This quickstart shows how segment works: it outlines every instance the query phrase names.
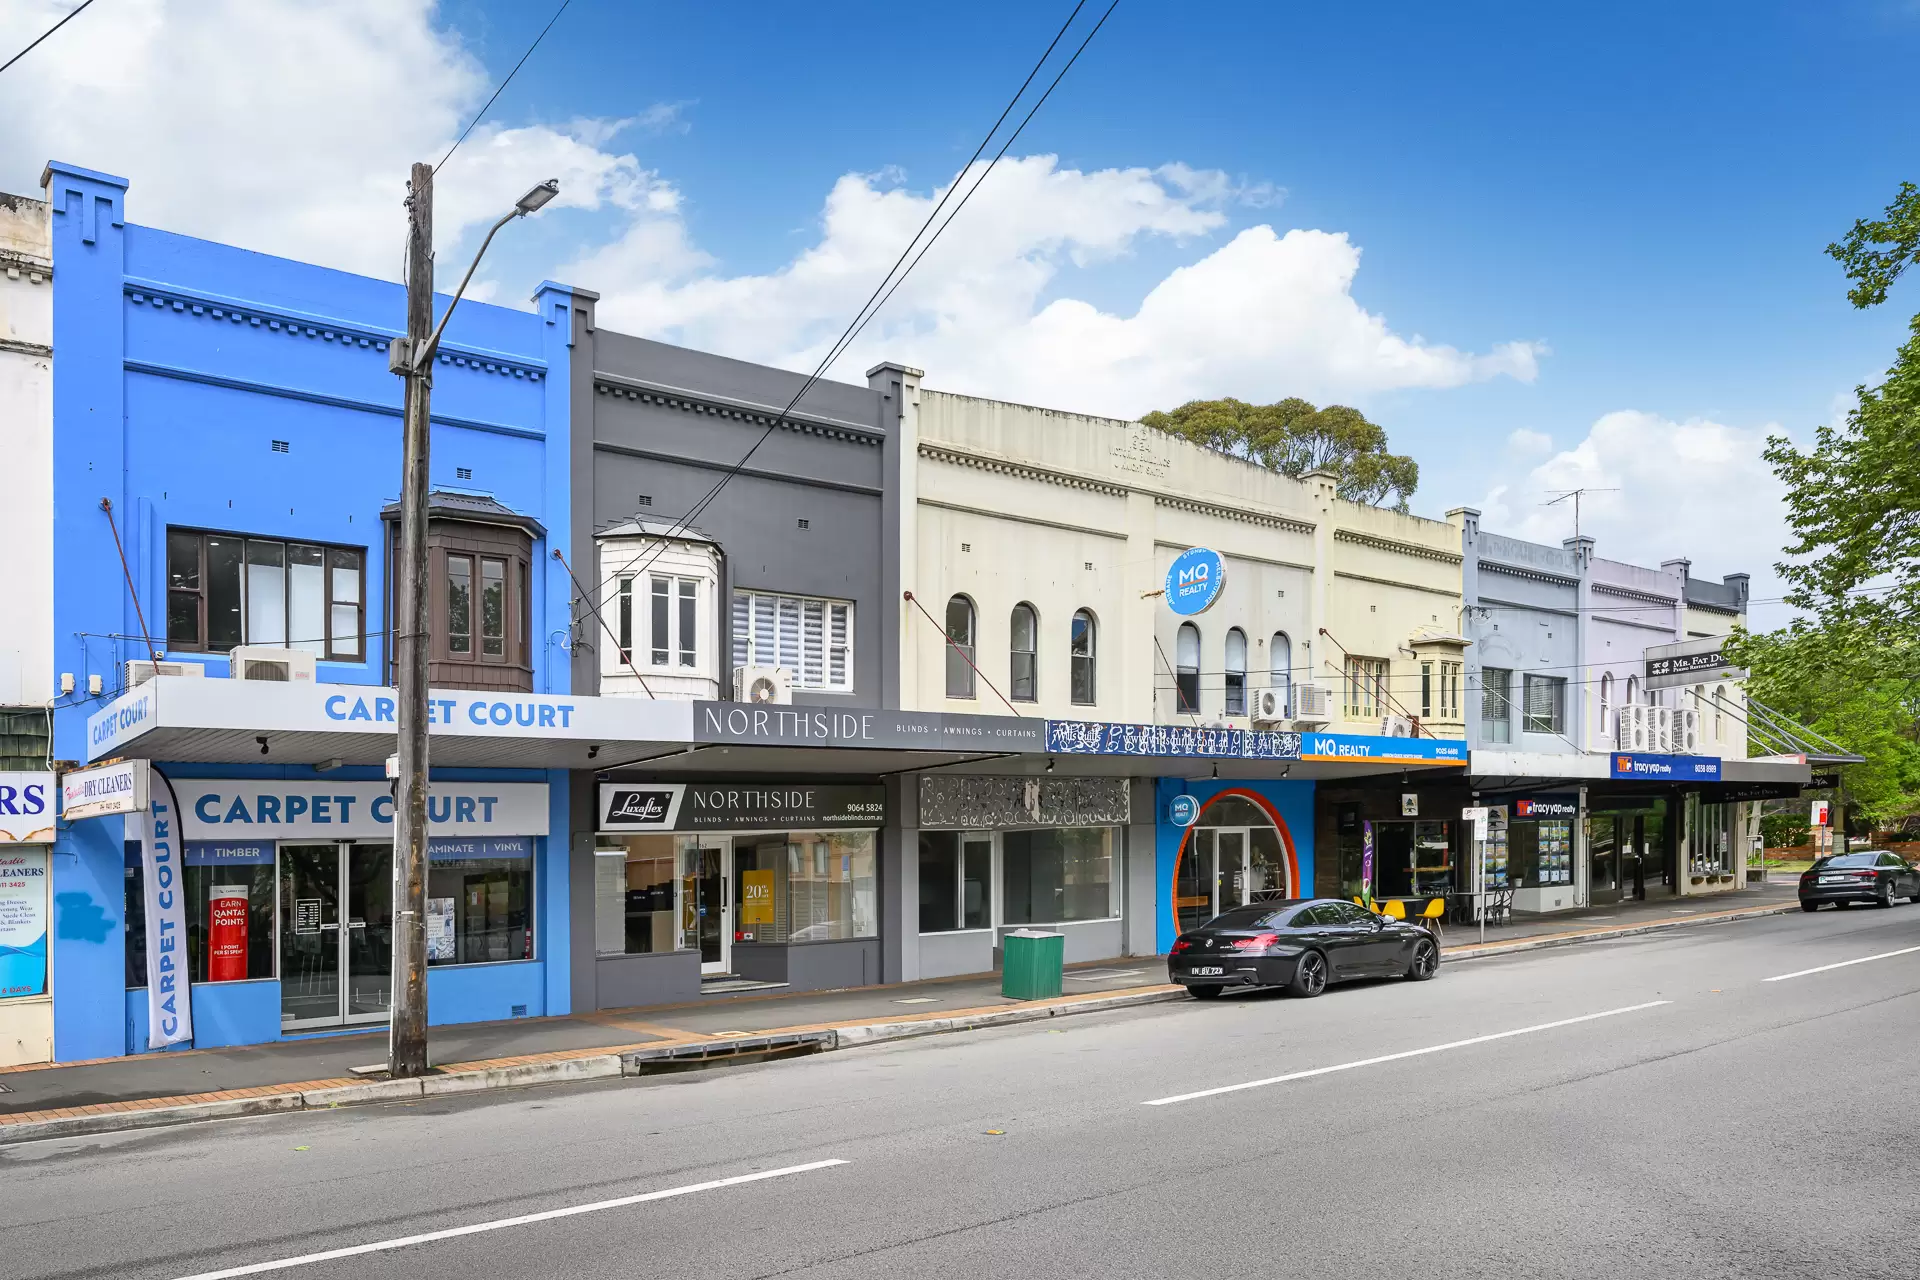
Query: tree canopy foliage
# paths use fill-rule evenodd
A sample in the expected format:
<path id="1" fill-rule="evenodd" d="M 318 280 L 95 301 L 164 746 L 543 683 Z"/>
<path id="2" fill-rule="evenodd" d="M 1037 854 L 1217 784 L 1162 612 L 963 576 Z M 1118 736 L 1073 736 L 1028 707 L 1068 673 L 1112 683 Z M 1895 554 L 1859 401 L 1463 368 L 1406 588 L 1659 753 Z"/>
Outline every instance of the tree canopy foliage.
<path id="1" fill-rule="evenodd" d="M 1777 567 L 1789 585 L 1788 600 L 1806 614 L 1779 631 L 1737 636 L 1732 656 L 1752 669 L 1752 696 L 1812 726 L 1868 760 L 1845 770 L 1849 801 L 1869 817 L 1885 819 L 1911 805 L 1920 793 L 1920 315 L 1916 316 L 1882 384 L 1858 389 L 1857 403 L 1842 426 L 1821 426 L 1804 452 L 1780 435 L 1770 439 L 1765 456 L 1787 485 L 1792 560 Z M 1905 182 L 1881 219 L 1860 219 L 1844 239 L 1827 247 L 1853 283 L 1848 299 L 1860 309 L 1883 304 L 1897 279 L 1920 259 L 1920 188 Z"/>
<path id="2" fill-rule="evenodd" d="M 1339 496 L 1349 500 L 1403 511 L 1419 480 L 1419 466 L 1412 458 L 1389 453 L 1386 431 L 1353 408 L 1334 404 L 1320 408 L 1305 400 L 1292 397 L 1264 406 L 1229 398 L 1188 402 L 1173 410 L 1149 412 L 1140 420 L 1146 425 L 1295 478 L 1319 469 L 1337 476 Z"/>

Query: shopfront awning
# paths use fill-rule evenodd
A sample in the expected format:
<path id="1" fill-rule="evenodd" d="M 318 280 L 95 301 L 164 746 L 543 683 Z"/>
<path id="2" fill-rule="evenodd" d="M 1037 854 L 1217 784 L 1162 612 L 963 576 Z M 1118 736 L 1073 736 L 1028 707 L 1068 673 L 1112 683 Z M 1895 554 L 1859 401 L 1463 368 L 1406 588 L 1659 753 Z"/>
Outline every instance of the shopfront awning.
<path id="1" fill-rule="evenodd" d="M 1462 771 L 1467 747 L 1459 741 L 1057 721 L 1029 717 L 455 690 L 429 692 L 430 759 L 434 766 L 633 771 L 659 775 L 893 773 L 938 768 L 1001 774 L 1218 777 L 1223 779 L 1338 778 L 1417 770 Z M 162 676 L 147 681 L 93 715 L 88 722 L 87 759 L 140 758 L 159 761 L 379 766 L 395 751 L 397 696 L 389 688 Z"/>
<path id="2" fill-rule="evenodd" d="M 1490 788 L 1542 783 L 1591 784 L 1604 788 L 1658 786 L 1697 787 L 1712 793 L 1732 788 L 1788 789 L 1808 786 L 1812 770 L 1805 760 L 1787 757 L 1744 759 L 1621 752 L 1599 753 L 1535 753 L 1477 749 L 1471 753 L 1470 776 L 1477 787 Z"/>

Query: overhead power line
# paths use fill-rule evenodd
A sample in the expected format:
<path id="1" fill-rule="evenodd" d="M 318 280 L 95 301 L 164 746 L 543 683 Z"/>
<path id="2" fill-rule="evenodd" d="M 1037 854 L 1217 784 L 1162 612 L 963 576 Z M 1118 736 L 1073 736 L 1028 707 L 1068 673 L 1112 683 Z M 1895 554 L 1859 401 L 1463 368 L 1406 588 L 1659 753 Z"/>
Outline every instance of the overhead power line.
<path id="1" fill-rule="evenodd" d="M 655 551 L 636 558 L 610 577 L 642 573 L 664 553 L 669 542 L 684 533 L 733 478 L 740 474 L 774 431 L 789 422 L 789 415 L 852 341 L 953 220 L 951 215 L 935 229 L 933 225 L 968 173 L 993 140 L 1073 24 L 1087 0 L 1078 0 L 1063 24 L 980 143 L 872 293 L 802 385 L 737 463 L 728 469 L 685 514 L 677 519 L 664 534 L 649 535 L 659 540 Z M 1114 1 L 997 154 L 962 197 L 962 204 L 990 173 L 1013 140 L 1077 58 L 1119 2 Z M 609 578 L 598 576 L 596 590 Z M 920 254 L 908 261 L 918 245 Z M 597 614 L 593 600 L 585 602 Z"/>
<path id="2" fill-rule="evenodd" d="M 94 0 L 83 0 L 78 5 L 47 30 L 0 66 L 0 74 L 4 72 L 92 4 Z"/>
<path id="3" fill-rule="evenodd" d="M 563 0 L 551 19 L 535 38 L 521 57 L 480 110 L 468 124 L 434 169 L 436 175 L 480 121 L 540 44 L 570 3 L 570 0 Z"/>

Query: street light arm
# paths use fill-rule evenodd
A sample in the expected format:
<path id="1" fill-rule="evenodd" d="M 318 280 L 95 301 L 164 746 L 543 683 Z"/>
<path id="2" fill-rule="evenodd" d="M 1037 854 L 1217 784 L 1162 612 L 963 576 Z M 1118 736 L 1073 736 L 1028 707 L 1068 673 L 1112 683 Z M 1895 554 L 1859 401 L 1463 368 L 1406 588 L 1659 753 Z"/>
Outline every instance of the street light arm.
<path id="1" fill-rule="evenodd" d="M 448 307 L 428 340 L 414 356 L 413 371 L 419 373 L 429 365 L 437 349 L 443 332 L 479 264 L 496 233 L 509 222 L 524 215 L 524 210 L 516 208 L 494 223 L 468 268 Z"/>

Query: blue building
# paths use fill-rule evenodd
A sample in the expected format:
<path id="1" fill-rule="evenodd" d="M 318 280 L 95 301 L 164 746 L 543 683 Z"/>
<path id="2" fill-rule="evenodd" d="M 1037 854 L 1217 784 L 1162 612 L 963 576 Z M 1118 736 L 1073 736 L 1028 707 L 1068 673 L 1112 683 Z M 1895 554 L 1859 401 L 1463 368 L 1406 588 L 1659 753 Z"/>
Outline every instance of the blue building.
<path id="1" fill-rule="evenodd" d="M 129 725 L 99 727 L 101 705 L 156 706 L 124 694 L 145 684 L 165 704 L 229 697 L 231 729 L 259 729 L 244 755 L 219 742 L 172 741 L 145 785 L 183 821 L 185 952 L 195 1046 L 267 1042 L 285 1034 L 385 1020 L 391 921 L 391 800 L 380 768 L 276 760 L 272 694 L 390 683 L 392 517 L 401 477 L 401 385 L 387 365 L 387 342 L 405 329 L 403 287 L 135 224 L 126 180 L 55 162 L 45 172 L 54 265 L 53 665 L 63 696 L 53 722 L 53 755 L 68 763 L 107 758 Z M 435 638 L 434 688 L 479 691 L 538 729 L 537 703 L 570 693 L 569 578 L 554 556 L 573 528 L 569 429 L 573 291 L 547 283 L 528 312 L 467 301 L 449 327 L 434 370 L 430 539 L 435 607 L 466 623 Z M 564 769 L 435 769 L 429 907 L 431 1015 L 441 1023 L 568 1012 L 568 788 Z M 63 821 L 52 860 L 53 1058 L 72 1060 L 144 1051 L 150 1043 L 139 813 Z M 379 718 L 381 698 L 359 706 L 333 695 L 327 709 Z"/>

